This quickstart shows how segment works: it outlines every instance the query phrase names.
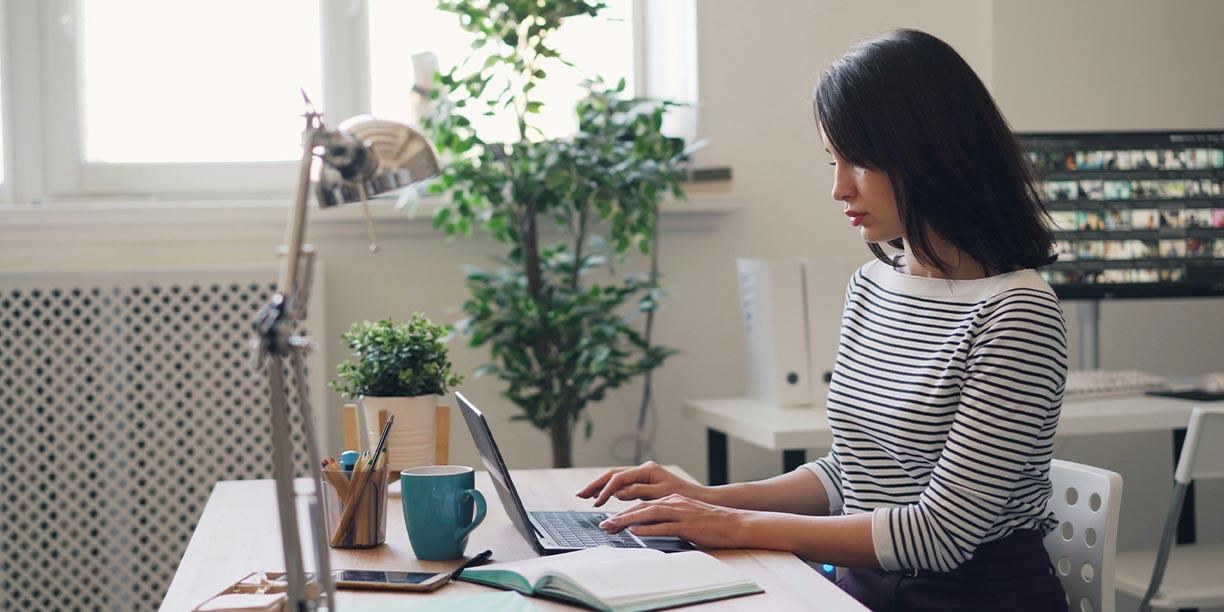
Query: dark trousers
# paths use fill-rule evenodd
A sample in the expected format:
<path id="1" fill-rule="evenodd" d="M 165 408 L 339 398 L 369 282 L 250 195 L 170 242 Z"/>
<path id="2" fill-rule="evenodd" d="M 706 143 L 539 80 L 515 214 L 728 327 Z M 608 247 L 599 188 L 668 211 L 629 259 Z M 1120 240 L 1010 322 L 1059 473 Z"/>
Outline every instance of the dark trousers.
<path id="1" fill-rule="evenodd" d="M 981 545 L 970 559 L 950 572 L 891 572 L 882 570 L 848 569 L 838 584 L 842 589 L 875 612 L 1066 612 L 1068 608 L 1065 593 L 1053 569 L 1039 533 L 1031 530 L 1014 532 L 996 541 Z"/>

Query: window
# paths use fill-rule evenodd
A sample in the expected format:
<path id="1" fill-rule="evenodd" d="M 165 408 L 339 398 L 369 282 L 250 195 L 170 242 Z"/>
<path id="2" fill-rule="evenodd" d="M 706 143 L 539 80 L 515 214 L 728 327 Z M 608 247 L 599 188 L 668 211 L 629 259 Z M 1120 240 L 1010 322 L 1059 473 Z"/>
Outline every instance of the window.
<path id="1" fill-rule="evenodd" d="M 418 5 L 397 0 L 371 0 L 369 26 L 372 85 L 371 111 L 376 115 L 411 122 L 416 121 L 411 90 L 413 76 L 412 55 L 433 50 L 443 73 L 469 56 L 472 36 L 461 28 L 456 14 L 433 9 L 422 11 Z M 536 122 L 550 138 L 571 134 L 578 126 L 574 107 L 582 93 L 582 79 L 599 77 L 611 85 L 625 77 L 628 92 L 633 92 L 635 47 L 634 36 L 634 0 L 607 0 L 608 7 L 595 18 L 577 17 L 567 21 L 551 41 L 565 59 L 588 73 L 553 61 L 541 67 L 550 75 L 533 95 L 545 103 Z M 477 127 L 488 141 L 517 140 L 513 117 L 504 113 L 501 117 L 477 117 Z M 488 53 L 484 52 L 467 63 L 477 69 Z"/>
<path id="2" fill-rule="evenodd" d="M 11 81 L 8 71 L 10 63 L 6 54 L 0 53 L 0 203 L 12 200 L 12 194 L 8 156 L 6 154 L 10 147 L 11 135 L 6 121 L 11 115 L 9 106 L 11 98 L 8 93 Z M 7 49 L 9 45 L 9 38 L 7 34 L 8 21 L 5 15 L 0 14 L 0 49 Z"/>
<path id="3" fill-rule="evenodd" d="M 35 3 L 3 3 L 0 12 L 17 20 L 6 31 L 21 34 L 3 59 L 21 61 L 20 73 L 38 75 L 41 88 L 16 87 L 23 101 L 16 109 L 5 100 L 10 119 L 38 121 L 41 128 L 21 129 L 25 155 L 36 147 L 41 163 L 22 162 L 14 170 L 26 199 L 110 196 L 171 198 L 284 197 L 294 184 L 304 108 L 299 88 L 306 91 L 329 125 L 362 112 L 412 122 L 413 53 L 434 50 L 444 69 L 466 57 L 471 36 L 460 29 L 457 15 L 436 10 L 433 0 L 215 0 L 205 3 L 182 0 L 46 0 Z M 581 78 L 599 76 L 611 84 L 623 77 L 636 94 L 676 98 L 676 91 L 660 90 L 659 83 L 675 84 L 678 69 L 695 86 L 695 49 L 685 57 L 676 56 L 676 40 L 693 42 L 695 34 L 660 28 L 660 20 L 688 14 L 680 28 L 694 28 L 694 0 L 612 0 L 597 19 L 573 19 L 555 37 L 564 57 L 590 73 L 560 66 L 550 71 L 548 90 L 541 86 L 546 134 L 556 136 L 571 132 L 576 122 L 573 109 Z M 662 69 L 651 71 L 645 50 L 660 40 Z"/>
<path id="4" fill-rule="evenodd" d="M 302 128 L 300 87 L 318 97 L 322 92 L 318 5 L 297 0 L 212 0 L 203 4 L 148 0 L 81 0 L 77 31 L 79 49 L 82 159 L 87 163 L 145 163 L 291 161 L 300 158 L 297 136 Z M 153 24 L 157 27 L 131 27 L 137 23 Z"/>
<path id="5" fill-rule="evenodd" d="M 216 0 L 207 3 L 147 0 L 78 0 L 41 4 L 44 42 L 55 51 L 42 68 L 49 83 L 46 98 L 48 192 L 53 196 L 88 194 L 178 193 L 195 194 L 220 190 L 243 193 L 284 191 L 292 183 L 293 161 L 299 157 L 302 107 L 300 88 L 313 93 L 315 104 L 323 104 L 319 4 L 289 0 Z"/>

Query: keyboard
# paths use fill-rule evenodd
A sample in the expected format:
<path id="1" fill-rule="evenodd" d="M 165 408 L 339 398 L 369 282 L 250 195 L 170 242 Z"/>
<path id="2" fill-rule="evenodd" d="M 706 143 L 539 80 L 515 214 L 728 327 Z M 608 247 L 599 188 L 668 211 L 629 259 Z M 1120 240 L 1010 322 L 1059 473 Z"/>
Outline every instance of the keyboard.
<path id="1" fill-rule="evenodd" d="M 640 548 L 643 546 L 625 531 L 614 534 L 605 532 L 597 525 L 611 515 L 600 513 L 578 512 L 535 512 L 530 514 L 556 543 L 563 547 L 584 548 L 591 548 L 603 545 L 627 548 Z"/>
<path id="2" fill-rule="evenodd" d="M 1072 370 L 1068 372 L 1064 395 L 1064 399 L 1089 399 L 1100 397 L 1120 395 L 1140 394 L 1150 391 L 1164 391 L 1170 389 L 1170 384 L 1165 378 L 1151 373 L 1135 370 L 1121 370 L 1117 371 L 1101 370 Z"/>
<path id="3" fill-rule="evenodd" d="M 1195 388 L 1201 392 L 1215 394 L 1224 394 L 1224 372 L 1212 373 L 1206 374 L 1198 378 L 1195 383 Z"/>

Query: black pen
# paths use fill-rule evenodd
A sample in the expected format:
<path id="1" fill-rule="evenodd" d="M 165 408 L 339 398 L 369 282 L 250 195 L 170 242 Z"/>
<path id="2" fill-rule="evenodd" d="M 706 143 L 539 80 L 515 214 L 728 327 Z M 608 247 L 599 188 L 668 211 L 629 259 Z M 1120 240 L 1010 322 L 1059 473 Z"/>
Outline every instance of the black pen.
<path id="1" fill-rule="evenodd" d="M 492 550 L 485 550 L 467 561 L 453 571 L 450 575 L 450 579 L 453 580 L 458 579 L 464 570 L 482 564 L 488 560 L 492 554 Z"/>

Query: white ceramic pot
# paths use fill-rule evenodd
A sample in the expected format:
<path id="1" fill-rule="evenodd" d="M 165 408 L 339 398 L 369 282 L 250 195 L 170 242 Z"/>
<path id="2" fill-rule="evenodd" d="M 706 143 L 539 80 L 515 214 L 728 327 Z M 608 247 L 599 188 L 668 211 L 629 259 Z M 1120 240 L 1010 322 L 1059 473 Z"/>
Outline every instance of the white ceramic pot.
<path id="1" fill-rule="evenodd" d="M 362 402 L 367 446 L 371 451 L 377 447 L 381 429 L 380 413 L 385 411 L 386 415 L 395 417 L 384 448 L 388 460 L 389 472 L 397 481 L 400 470 L 434 464 L 437 430 L 436 409 L 439 399 L 436 395 L 410 397 L 363 397 Z"/>

